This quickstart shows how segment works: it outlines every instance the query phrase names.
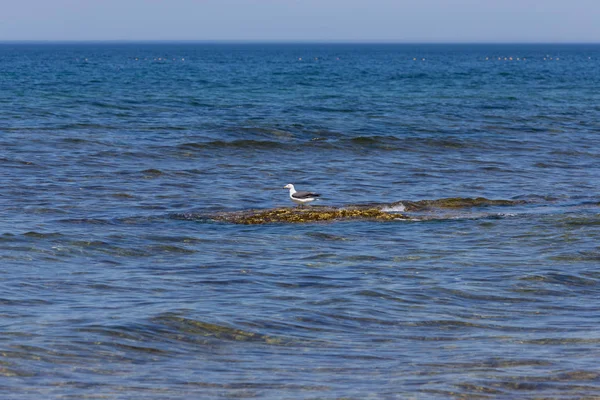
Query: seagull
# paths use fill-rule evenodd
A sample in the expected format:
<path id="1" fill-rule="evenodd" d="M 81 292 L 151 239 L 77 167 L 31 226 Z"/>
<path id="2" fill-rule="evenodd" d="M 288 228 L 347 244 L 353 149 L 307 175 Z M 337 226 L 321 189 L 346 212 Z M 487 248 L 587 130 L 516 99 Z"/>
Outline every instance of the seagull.
<path id="1" fill-rule="evenodd" d="M 320 194 L 310 192 L 302 191 L 296 191 L 293 184 L 289 184 L 283 187 L 289 190 L 290 199 L 295 203 L 301 205 L 310 202 L 314 201 Z"/>

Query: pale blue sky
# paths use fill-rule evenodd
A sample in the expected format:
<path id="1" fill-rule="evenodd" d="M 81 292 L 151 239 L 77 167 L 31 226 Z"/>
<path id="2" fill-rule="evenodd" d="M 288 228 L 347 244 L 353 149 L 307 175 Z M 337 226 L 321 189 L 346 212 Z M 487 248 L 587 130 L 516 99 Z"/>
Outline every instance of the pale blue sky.
<path id="1" fill-rule="evenodd" d="M 600 0 L 0 0 L 0 41 L 21 40 L 191 40 L 296 41 L 381 41 L 404 42 L 600 42 Z"/>

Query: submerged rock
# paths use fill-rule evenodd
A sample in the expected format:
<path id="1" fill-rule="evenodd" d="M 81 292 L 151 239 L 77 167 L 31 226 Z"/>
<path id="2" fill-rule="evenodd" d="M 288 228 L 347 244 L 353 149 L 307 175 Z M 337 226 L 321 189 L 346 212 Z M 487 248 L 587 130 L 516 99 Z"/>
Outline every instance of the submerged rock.
<path id="1" fill-rule="evenodd" d="M 433 200 L 409 201 L 402 201 L 391 204 L 396 205 L 400 204 L 404 205 L 407 211 L 418 211 L 430 209 L 451 209 L 488 206 L 511 206 L 526 203 L 522 200 L 493 200 L 481 197 L 476 198 L 448 198 Z"/>

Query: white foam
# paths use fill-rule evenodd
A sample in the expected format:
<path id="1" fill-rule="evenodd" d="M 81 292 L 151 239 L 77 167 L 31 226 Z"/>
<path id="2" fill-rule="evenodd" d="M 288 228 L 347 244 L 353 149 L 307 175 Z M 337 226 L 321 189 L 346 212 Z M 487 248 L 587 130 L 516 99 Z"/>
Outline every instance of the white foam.
<path id="1" fill-rule="evenodd" d="M 402 204 L 401 203 L 392 207 L 383 207 L 381 210 L 381 211 L 386 212 L 402 212 L 406 211 L 406 207 Z"/>

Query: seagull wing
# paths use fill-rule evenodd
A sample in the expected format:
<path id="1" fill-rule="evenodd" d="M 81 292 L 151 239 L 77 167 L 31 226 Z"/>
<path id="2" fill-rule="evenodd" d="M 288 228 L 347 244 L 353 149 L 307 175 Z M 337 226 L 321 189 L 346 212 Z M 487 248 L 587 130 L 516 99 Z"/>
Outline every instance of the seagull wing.
<path id="1" fill-rule="evenodd" d="M 310 198 L 314 197 L 318 197 L 321 195 L 319 194 L 310 192 L 302 191 L 296 191 L 292 196 L 293 198 L 302 199 Z"/>

